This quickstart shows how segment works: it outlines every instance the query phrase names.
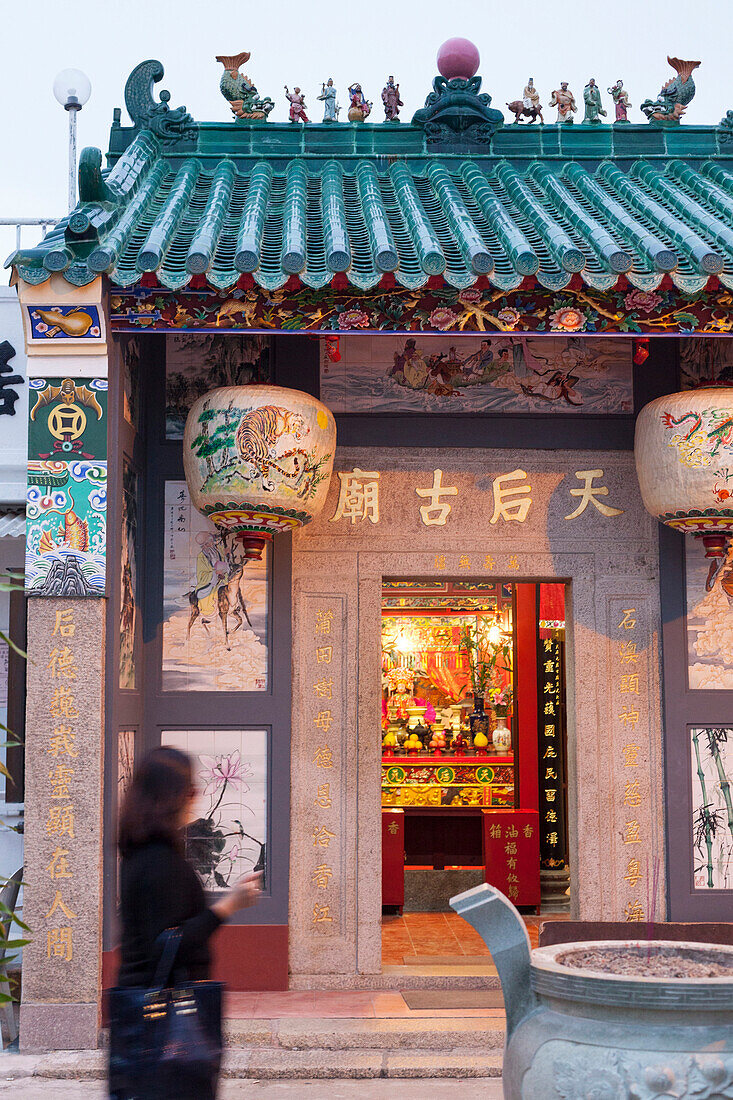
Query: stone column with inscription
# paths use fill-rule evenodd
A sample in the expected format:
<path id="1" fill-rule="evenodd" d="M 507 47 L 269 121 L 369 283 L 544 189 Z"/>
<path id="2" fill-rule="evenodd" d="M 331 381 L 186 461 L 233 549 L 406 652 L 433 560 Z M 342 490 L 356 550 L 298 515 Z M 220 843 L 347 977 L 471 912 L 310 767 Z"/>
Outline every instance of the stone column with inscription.
<path id="1" fill-rule="evenodd" d="M 37 286 L 18 283 L 28 359 L 29 391 L 29 433 L 25 586 L 28 597 L 28 643 L 26 732 L 26 803 L 24 849 L 24 913 L 32 943 L 24 950 L 20 1020 L 21 1050 L 96 1048 L 100 1030 L 102 889 L 107 471 L 107 332 L 101 280 L 77 289 L 58 275 Z"/>

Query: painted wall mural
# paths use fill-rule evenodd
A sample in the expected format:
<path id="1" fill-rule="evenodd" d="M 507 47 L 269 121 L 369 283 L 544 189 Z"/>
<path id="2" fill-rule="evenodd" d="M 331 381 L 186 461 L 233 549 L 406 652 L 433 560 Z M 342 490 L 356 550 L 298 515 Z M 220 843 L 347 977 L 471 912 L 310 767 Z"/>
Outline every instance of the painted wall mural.
<path id="1" fill-rule="evenodd" d="M 733 890 L 733 802 L 731 792 L 731 781 L 733 777 L 733 727 L 695 727 L 690 730 L 691 737 L 693 806 L 694 887 L 697 890 L 716 889 Z"/>
<path id="2" fill-rule="evenodd" d="M 730 338 L 712 337 L 704 341 L 686 338 L 679 340 L 681 389 L 696 389 L 701 383 L 714 381 L 733 384 L 733 342 Z"/>
<path id="3" fill-rule="evenodd" d="M 268 685 L 269 551 L 265 552 L 261 561 L 244 561 L 240 546 L 219 533 L 215 526 L 192 506 L 185 481 L 167 481 L 165 488 L 165 536 L 162 688 L 167 691 L 266 691 Z"/>
<path id="4" fill-rule="evenodd" d="M 126 729 L 118 731 L 118 811 L 121 806 L 125 795 L 131 784 L 134 770 L 135 748 L 135 729 Z"/>
<path id="5" fill-rule="evenodd" d="M 719 690 L 733 690 L 733 548 L 729 549 L 724 566 L 718 571 L 710 591 L 705 591 L 710 563 L 701 544 L 696 540 L 686 539 L 685 545 L 686 589 L 686 625 L 688 644 L 688 680 L 690 689 Z"/>
<path id="6" fill-rule="evenodd" d="M 139 490 L 139 477 L 125 457 L 123 461 L 121 512 L 120 615 L 119 684 L 120 689 L 134 690 L 136 686 L 135 639 L 137 619 L 138 589 L 137 539 L 138 523 L 137 505 Z"/>
<path id="7" fill-rule="evenodd" d="M 335 413 L 368 413 L 407 411 L 425 413 L 491 412 L 588 414 L 633 412 L 632 341 L 603 339 L 591 341 L 574 338 L 529 338 L 517 336 L 455 337 L 433 336 L 428 339 L 417 337 L 355 337 L 340 339 L 337 360 L 331 342 L 322 340 L 320 397 Z"/>
<path id="8" fill-rule="evenodd" d="M 267 829 L 267 731 L 260 729 L 219 730 L 167 730 L 162 733 L 161 744 L 183 750 L 193 758 L 195 781 L 199 792 L 193 810 L 194 821 L 186 829 L 186 855 L 199 874 L 205 888 L 211 890 L 227 889 L 240 877 L 253 869 L 261 869 L 264 863 Z"/>
<path id="9" fill-rule="evenodd" d="M 140 428 L 140 394 L 141 378 L 140 374 L 141 360 L 141 350 L 139 338 L 127 335 L 120 338 L 121 361 L 122 370 L 123 414 L 126 421 L 137 430 Z"/>
<path id="10" fill-rule="evenodd" d="M 55 596 L 101 596 L 105 594 L 106 548 L 107 463 L 82 460 L 65 462 L 50 460 L 29 460 L 26 506 L 27 523 L 25 583 L 28 595 Z"/>
<path id="11" fill-rule="evenodd" d="M 189 409 L 200 396 L 214 388 L 225 386 L 269 383 L 270 379 L 270 337 L 254 335 L 229 336 L 169 335 L 166 341 L 166 439 L 181 439 Z"/>
<path id="12" fill-rule="evenodd" d="M 99 307 L 94 305 L 79 307 L 74 305 L 68 306 L 48 305 L 50 306 L 27 306 L 30 331 L 30 339 L 35 341 L 51 339 L 57 340 L 86 341 L 101 340 L 103 335 Z"/>
<path id="13" fill-rule="evenodd" d="M 104 460 L 107 455 L 107 380 L 99 378 L 32 378 L 29 382 L 29 459 L 35 460 L 83 458 L 89 460 Z"/>

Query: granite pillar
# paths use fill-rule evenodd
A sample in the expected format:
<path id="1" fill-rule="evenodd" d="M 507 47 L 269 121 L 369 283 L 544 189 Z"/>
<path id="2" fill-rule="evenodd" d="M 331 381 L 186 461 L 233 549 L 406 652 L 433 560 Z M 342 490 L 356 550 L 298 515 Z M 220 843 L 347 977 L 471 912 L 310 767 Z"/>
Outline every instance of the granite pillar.
<path id="1" fill-rule="evenodd" d="M 31 944 L 24 949 L 20 1022 L 20 1050 L 94 1048 L 98 1043 L 100 1020 L 102 877 L 102 805 L 104 752 L 103 683 L 106 600 L 32 599 L 28 603 L 28 656 L 26 746 L 26 788 L 24 876 L 24 918 L 30 929 Z"/>

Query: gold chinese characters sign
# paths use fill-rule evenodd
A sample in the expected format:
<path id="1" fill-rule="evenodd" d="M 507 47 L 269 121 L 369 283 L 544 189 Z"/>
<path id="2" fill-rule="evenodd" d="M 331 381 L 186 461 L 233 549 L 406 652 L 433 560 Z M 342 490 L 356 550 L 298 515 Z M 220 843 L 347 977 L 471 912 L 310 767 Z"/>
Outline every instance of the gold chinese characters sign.
<path id="1" fill-rule="evenodd" d="M 505 527 L 526 526 L 530 528 L 543 521 L 548 509 L 577 536 L 600 533 L 626 513 L 628 493 L 605 467 L 572 469 L 563 474 L 532 471 L 522 467 L 498 470 L 479 477 L 455 470 L 450 472 L 440 466 L 417 472 L 354 467 L 335 473 L 320 527 L 324 534 L 334 534 L 334 525 L 352 528 L 363 525 L 367 528 L 392 526 L 396 518 L 416 529 L 435 528 L 458 531 L 463 525 L 476 519 L 476 504 L 480 505 L 481 527 L 494 538 Z"/>
<path id="2" fill-rule="evenodd" d="M 344 698 L 343 669 L 343 634 L 342 609 L 339 600 L 308 596 L 307 631 L 310 670 L 306 683 L 306 722 L 312 732 L 307 770 L 307 787 L 308 877 L 310 893 L 307 909 L 312 929 L 319 934 L 339 933 L 342 924 L 341 901 L 343 886 L 342 849 L 343 809 L 342 770 L 343 737 L 342 720 Z"/>

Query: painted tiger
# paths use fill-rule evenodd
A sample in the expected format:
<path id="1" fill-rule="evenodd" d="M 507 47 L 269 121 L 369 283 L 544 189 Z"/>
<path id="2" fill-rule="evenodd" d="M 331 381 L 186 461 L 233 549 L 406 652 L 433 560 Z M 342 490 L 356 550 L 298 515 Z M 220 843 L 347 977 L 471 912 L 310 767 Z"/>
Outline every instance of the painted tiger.
<path id="1" fill-rule="evenodd" d="M 310 431 L 301 415 L 277 406 L 262 406 L 246 413 L 242 418 L 238 427 L 235 440 L 237 452 L 242 461 L 250 463 L 256 475 L 262 476 L 264 490 L 273 491 L 275 486 L 269 475 L 271 469 L 288 479 L 297 478 L 303 469 L 301 459 L 306 460 L 308 456 L 307 452 L 299 448 L 294 448 L 276 456 L 277 441 L 284 435 L 292 435 L 297 442 Z M 294 458 L 294 470 L 287 470 L 279 463 L 288 458 Z"/>

